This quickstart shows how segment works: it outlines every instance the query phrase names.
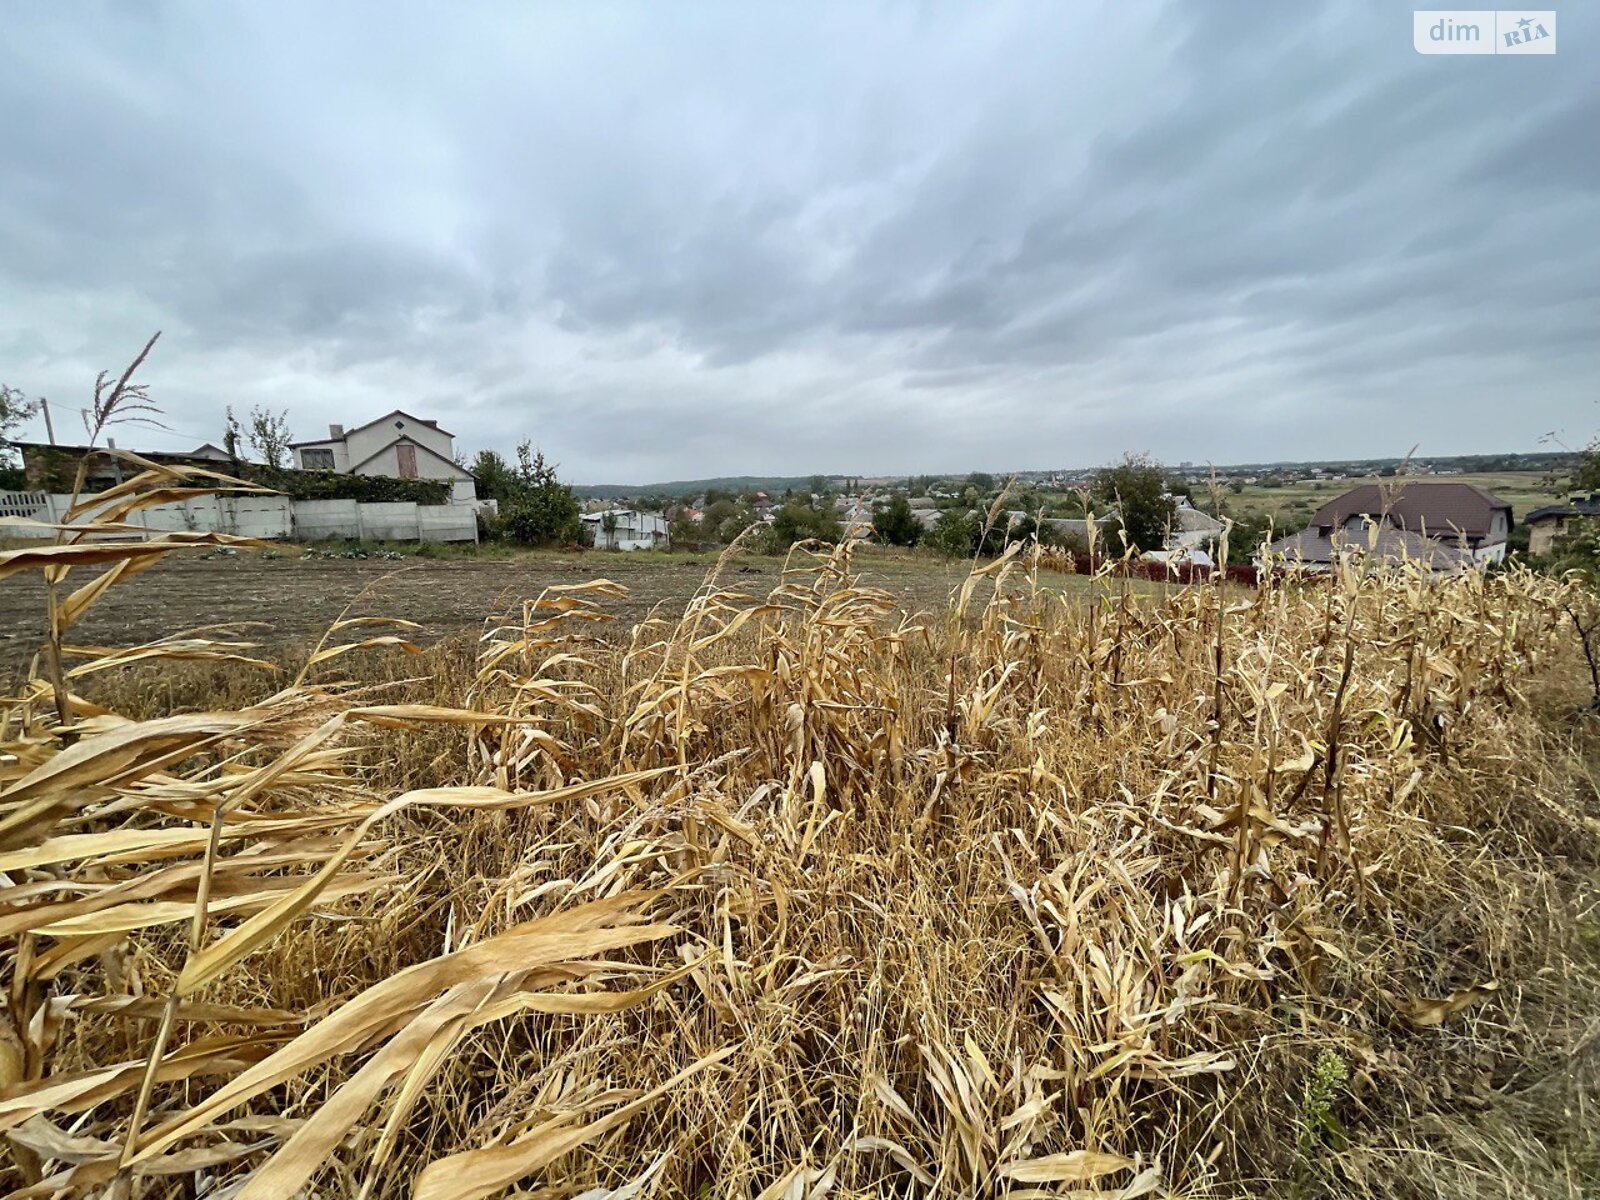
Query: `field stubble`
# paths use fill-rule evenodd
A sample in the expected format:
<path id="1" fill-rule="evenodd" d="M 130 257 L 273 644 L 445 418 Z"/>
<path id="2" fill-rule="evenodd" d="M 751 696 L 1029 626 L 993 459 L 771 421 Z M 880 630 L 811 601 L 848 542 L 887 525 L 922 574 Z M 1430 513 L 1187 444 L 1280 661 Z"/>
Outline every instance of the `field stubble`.
<path id="1" fill-rule="evenodd" d="M 1579 1195 L 1600 1181 L 1593 1117 L 1596 1020 L 1594 720 L 1576 708 L 1576 657 L 1554 604 L 1559 585 L 1525 573 L 1439 582 L 1349 574 L 1311 586 L 1191 587 L 1143 597 L 1108 578 L 1069 598 L 1042 586 L 1018 553 L 974 570 L 945 609 L 916 613 L 856 577 L 848 553 L 801 552 L 762 596 L 715 568 L 682 612 L 600 637 L 624 591 L 609 580 L 548 587 L 473 639 L 408 648 L 404 625 L 346 621 L 275 674 L 218 631 L 145 649 L 171 669 L 159 678 L 131 656 L 87 649 L 59 697 L 48 679 L 25 687 L 7 709 L 0 811 L 8 1019 L 0 1031 L 0 1122 L 14 1154 L 0 1172 L 19 1195 L 488 1196 L 517 1185 L 538 1196 Z"/>

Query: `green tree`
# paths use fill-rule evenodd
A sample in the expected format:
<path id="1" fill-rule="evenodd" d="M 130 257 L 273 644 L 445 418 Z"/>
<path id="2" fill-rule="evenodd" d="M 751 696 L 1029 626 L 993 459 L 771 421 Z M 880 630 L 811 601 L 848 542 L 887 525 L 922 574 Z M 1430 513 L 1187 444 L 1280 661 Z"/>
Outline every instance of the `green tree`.
<path id="1" fill-rule="evenodd" d="M 13 451 L 9 443 L 15 438 L 22 425 L 33 418 L 40 411 L 41 401 L 37 399 L 30 399 L 19 389 L 0 384 L 0 440 L 7 444 L 0 446 L 0 454 L 3 458 L 3 463 L 8 464 L 14 460 L 10 457 Z"/>
<path id="2" fill-rule="evenodd" d="M 1102 512 L 1114 507 L 1129 543 L 1141 551 L 1161 550 L 1174 518 L 1175 504 L 1169 494 L 1164 470 L 1159 464 L 1143 456 L 1128 455 L 1117 465 L 1101 469 L 1096 476 L 1093 495 Z"/>
<path id="3" fill-rule="evenodd" d="M 702 530 L 699 523 L 689 518 L 685 512 L 680 510 L 672 518 L 669 524 L 669 539 L 673 544 L 694 543 L 702 540 Z"/>
<path id="4" fill-rule="evenodd" d="M 982 532 L 980 519 L 973 513 L 952 509 L 942 512 L 933 528 L 924 535 L 923 543 L 948 558 L 967 557 L 975 553 L 977 543 Z"/>
<path id="5" fill-rule="evenodd" d="M 1600 437 L 1598 437 L 1580 452 L 1568 480 L 1568 485 L 1564 490 L 1571 493 L 1600 491 Z"/>
<path id="6" fill-rule="evenodd" d="M 911 509 L 908 498 L 897 493 L 886 506 L 875 508 L 872 525 L 875 534 L 883 544 L 909 547 L 917 544 L 923 532 L 923 528 Z"/>
<path id="7" fill-rule="evenodd" d="M 21 390 L 0 384 L 0 490 L 23 490 L 29 486 L 26 474 L 20 463 L 20 456 L 11 443 L 24 423 L 39 411 L 40 401 L 29 400 Z"/>
<path id="8" fill-rule="evenodd" d="M 516 470 L 495 450 L 484 449 L 478 451 L 468 468 L 475 480 L 475 495 L 479 500 L 492 499 L 498 502 L 507 502 L 514 498 L 519 491 Z"/>
<path id="9" fill-rule="evenodd" d="M 1235 517 L 1228 537 L 1230 561 L 1246 561 L 1263 543 L 1282 535 L 1284 531 L 1275 524 L 1274 514 L 1266 512 L 1256 512 Z"/>
<path id="10" fill-rule="evenodd" d="M 533 449 L 530 442 L 524 441 L 517 449 L 518 462 L 512 473 L 511 495 L 501 503 L 497 527 L 502 536 L 525 545 L 557 544 L 574 545 L 580 541 L 582 532 L 579 505 L 570 488 L 559 481 L 555 464 L 548 463 L 541 452 Z"/>
<path id="11" fill-rule="evenodd" d="M 774 516 L 773 533 L 780 547 L 788 547 L 799 541 L 814 539 L 826 542 L 838 542 L 843 535 L 842 526 L 836 513 L 828 506 L 818 506 L 804 500 L 795 500 L 783 505 Z"/>
<path id="12" fill-rule="evenodd" d="M 265 408 L 252 408 L 247 440 L 264 465 L 272 470 L 283 470 L 289 465 L 289 451 L 293 436 L 289 428 L 286 410 L 277 413 Z"/>
<path id="13" fill-rule="evenodd" d="M 995 491 L 995 481 L 993 475 L 983 472 L 974 472 L 968 475 L 966 482 L 977 491 L 980 496 L 987 496 Z"/>

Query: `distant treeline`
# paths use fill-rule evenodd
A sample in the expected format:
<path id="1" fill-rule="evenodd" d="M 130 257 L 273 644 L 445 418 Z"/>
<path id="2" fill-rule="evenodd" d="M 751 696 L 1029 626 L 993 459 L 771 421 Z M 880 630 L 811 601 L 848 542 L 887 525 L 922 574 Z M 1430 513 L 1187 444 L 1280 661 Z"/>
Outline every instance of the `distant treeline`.
<path id="1" fill-rule="evenodd" d="M 599 484 L 589 485 L 573 485 L 573 492 L 580 497 L 606 499 L 646 495 L 682 497 L 699 495 L 709 490 L 718 490 L 738 494 L 763 490 L 773 495 L 780 495 L 786 491 L 810 491 L 815 476 L 773 477 L 743 476 L 674 481 L 637 485 Z M 827 479 L 842 478 L 828 475 Z"/>
<path id="2" fill-rule="evenodd" d="M 1424 464 L 1434 469 L 1451 469 L 1470 474 L 1510 471 L 1540 471 L 1570 467 L 1577 459 L 1576 451 L 1562 451 L 1449 456 L 1415 454 L 1410 461 L 1415 464 Z M 1292 471 L 1303 472 L 1318 468 L 1350 475 L 1376 474 L 1397 469 L 1406 460 L 1397 457 L 1353 460 L 1317 460 L 1298 462 L 1266 462 L 1216 466 L 1217 473 L 1248 473 Z"/>
<path id="3" fill-rule="evenodd" d="M 700 495 L 711 489 L 737 494 L 764 490 L 775 497 L 789 491 L 808 492 L 820 478 L 831 482 L 851 478 L 841 475 L 788 477 L 735 476 L 663 482 L 638 485 L 610 484 L 573 485 L 573 491 L 578 497 L 608 499 L 647 496 L 682 497 Z M 1355 476 L 1393 473 L 1404 460 L 1398 456 L 1353 460 L 1284 461 L 1228 464 L 1167 465 L 1173 474 L 1214 470 L 1219 476 L 1271 473 L 1305 473 L 1315 469 Z M 1577 459 L 1574 451 L 1560 451 L 1447 456 L 1415 455 L 1413 461 L 1436 469 L 1451 469 L 1466 473 L 1558 470 L 1570 467 Z M 1092 475 L 1096 468 L 1082 467 L 1047 470 L 1024 470 L 1016 473 L 1026 479 L 1055 475 Z M 966 479 L 962 474 L 918 476 L 931 481 Z M 1011 472 L 994 472 L 994 479 L 1005 480 Z"/>

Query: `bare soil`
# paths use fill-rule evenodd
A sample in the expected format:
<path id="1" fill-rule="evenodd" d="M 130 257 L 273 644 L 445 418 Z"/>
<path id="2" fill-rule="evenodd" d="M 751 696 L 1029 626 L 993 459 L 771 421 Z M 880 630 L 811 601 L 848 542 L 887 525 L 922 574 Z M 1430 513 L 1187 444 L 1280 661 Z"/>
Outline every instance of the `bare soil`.
<path id="1" fill-rule="evenodd" d="M 106 594 L 72 632 L 78 644 L 131 646 L 193 628 L 227 622 L 260 622 L 246 636 L 272 651 L 315 640 L 343 614 L 404 617 L 424 627 L 410 637 L 425 643 L 446 635 L 482 628 L 486 618 L 514 611 L 522 599 L 536 597 L 545 587 L 607 577 L 629 588 L 628 599 L 610 604 L 625 629 L 658 606 L 675 617 L 705 577 L 712 563 L 706 556 L 527 553 L 508 558 L 423 559 L 352 559 L 181 551 Z M 968 566 L 911 555 L 877 552 L 858 556 L 863 581 L 892 591 L 910 607 L 942 608 Z M 25 667 L 45 636 L 45 589 L 37 574 L 28 571 L 0 582 L 0 675 L 13 676 Z M 761 596 L 779 582 L 781 558 L 738 559 L 724 570 L 723 583 Z M 72 586 L 88 581 L 93 572 L 76 571 Z"/>

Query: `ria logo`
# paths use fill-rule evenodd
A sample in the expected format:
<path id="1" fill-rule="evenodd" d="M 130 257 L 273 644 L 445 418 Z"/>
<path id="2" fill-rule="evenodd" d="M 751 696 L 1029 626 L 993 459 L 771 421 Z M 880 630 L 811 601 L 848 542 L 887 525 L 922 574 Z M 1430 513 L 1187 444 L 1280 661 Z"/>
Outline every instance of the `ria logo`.
<path id="1" fill-rule="evenodd" d="M 1552 10 L 1416 10 L 1414 14 L 1414 48 L 1421 54 L 1554 54 L 1556 50 L 1556 13 Z"/>
<path id="2" fill-rule="evenodd" d="M 1549 38 L 1550 44 L 1550 52 L 1554 52 L 1554 38 L 1545 25 L 1536 18 L 1548 15 L 1550 28 L 1554 26 L 1554 12 L 1546 14 L 1522 15 L 1516 22 L 1516 27 L 1511 30 L 1500 32 L 1504 47 L 1528 47 L 1534 42 Z"/>

